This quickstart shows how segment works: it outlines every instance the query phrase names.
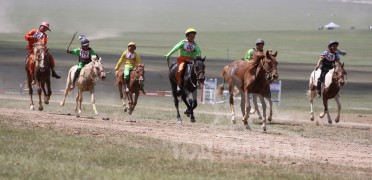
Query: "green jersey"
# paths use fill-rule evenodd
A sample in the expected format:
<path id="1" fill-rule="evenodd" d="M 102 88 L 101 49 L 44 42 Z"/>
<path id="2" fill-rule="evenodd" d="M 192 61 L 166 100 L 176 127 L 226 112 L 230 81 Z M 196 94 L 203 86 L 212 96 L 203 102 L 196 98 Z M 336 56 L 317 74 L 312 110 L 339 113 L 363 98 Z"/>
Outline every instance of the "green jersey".
<path id="1" fill-rule="evenodd" d="M 177 51 L 180 50 L 180 56 L 182 56 L 194 58 L 198 55 L 201 55 L 201 51 L 199 45 L 197 45 L 195 41 L 191 42 L 185 39 L 186 40 L 181 40 L 178 44 L 174 46 L 172 50 L 166 55 L 166 59 L 170 59 L 168 58 Z"/>

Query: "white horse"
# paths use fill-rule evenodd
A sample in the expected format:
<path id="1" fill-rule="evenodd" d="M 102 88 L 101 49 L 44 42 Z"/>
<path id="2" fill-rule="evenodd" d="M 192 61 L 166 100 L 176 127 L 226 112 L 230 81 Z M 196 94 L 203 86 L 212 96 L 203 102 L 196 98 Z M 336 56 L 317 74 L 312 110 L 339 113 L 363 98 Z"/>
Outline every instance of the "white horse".
<path id="1" fill-rule="evenodd" d="M 78 89 L 78 93 L 76 99 L 76 107 L 75 111 L 79 116 L 81 113 L 81 105 L 83 97 L 82 94 L 85 91 L 89 91 L 91 94 L 91 101 L 95 114 L 97 115 L 98 113 L 96 109 L 94 95 L 94 87 L 96 83 L 97 79 L 97 77 L 101 79 L 102 80 L 104 80 L 105 76 L 104 68 L 101 62 L 101 58 L 99 59 L 98 60 L 96 56 L 92 56 L 92 62 L 91 62 L 83 67 L 78 78 L 76 82 L 76 86 Z M 71 67 L 67 78 L 66 87 L 63 101 L 59 105 L 64 106 L 66 98 L 69 92 L 73 90 L 70 86 L 71 86 L 75 72 L 77 69 L 77 65 Z"/>
<path id="2" fill-rule="evenodd" d="M 338 109 L 338 113 L 335 122 L 338 123 L 340 119 L 340 113 L 341 105 L 339 99 L 339 91 L 341 87 L 345 84 L 346 76 L 347 74 L 343 67 L 344 67 L 344 63 L 342 65 L 330 70 L 326 75 L 325 77 L 325 81 L 323 84 L 321 89 L 324 108 L 324 112 L 319 115 L 320 118 L 323 118 L 326 113 L 328 118 L 328 123 L 331 124 L 332 120 L 328 110 L 328 99 L 330 99 L 334 98 L 337 104 Z M 310 118 L 313 122 L 314 118 L 313 101 L 317 95 L 316 91 L 317 87 L 317 82 L 320 75 L 321 71 L 319 68 L 317 71 L 313 71 L 310 76 L 309 85 L 309 89 L 307 93 L 307 96 L 309 100 L 311 109 L 311 114 Z"/>

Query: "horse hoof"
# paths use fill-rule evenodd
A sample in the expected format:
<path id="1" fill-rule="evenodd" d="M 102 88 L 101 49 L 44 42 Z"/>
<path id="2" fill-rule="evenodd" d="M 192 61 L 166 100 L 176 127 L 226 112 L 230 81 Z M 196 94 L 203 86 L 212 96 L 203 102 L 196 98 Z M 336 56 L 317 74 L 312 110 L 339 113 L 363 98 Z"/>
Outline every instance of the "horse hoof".
<path id="1" fill-rule="evenodd" d="M 98 115 L 100 113 L 96 112 L 95 111 L 95 115 Z"/>
<path id="2" fill-rule="evenodd" d="M 314 121 L 314 117 L 312 115 L 310 118 L 311 121 Z"/>
<path id="3" fill-rule="evenodd" d="M 332 120 L 328 120 L 328 123 L 331 124 L 332 124 Z"/>
<path id="4" fill-rule="evenodd" d="M 256 113 L 256 110 L 250 110 L 250 114 L 252 114 Z"/>
<path id="5" fill-rule="evenodd" d="M 39 111 L 43 111 L 43 107 L 41 106 L 39 106 L 38 109 Z"/>
<path id="6" fill-rule="evenodd" d="M 35 109 L 33 105 L 31 105 L 30 108 L 31 111 L 34 111 Z"/>
<path id="7" fill-rule="evenodd" d="M 339 121 L 339 119 L 335 119 L 335 122 L 338 123 Z"/>
<path id="8" fill-rule="evenodd" d="M 233 124 L 236 124 L 236 120 L 234 119 L 235 120 L 231 120 L 232 125 Z"/>
<path id="9" fill-rule="evenodd" d="M 250 126 L 247 125 L 246 128 L 246 130 L 251 131 L 252 131 L 250 127 Z"/>
<path id="10" fill-rule="evenodd" d="M 195 118 L 190 118 L 190 120 L 193 124 L 194 123 L 196 122 Z"/>
<path id="11" fill-rule="evenodd" d="M 61 101 L 60 106 L 64 106 L 64 103 L 62 102 Z"/>
<path id="12" fill-rule="evenodd" d="M 263 128 L 263 133 L 266 133 L 267 131 L 266 126 L 261 127 Z"/>
<path id="13" fill-rule="evenodd" d="M 269 124 L 271 121 L 272 123 L 272 118 L 270 116 L 268 119 Z"/>
<path id="14" fill-rule="evenodd" d="M 323 118 L 325 114 L 323 113 L 322 113 L 318 116 L 321 118 Z"/>
<path id="15" fill-rule="evenodd" d="M 178 123 L 182 123 L 182 121 L 180 117 L 178 117 L 177 120 Z"/>
<path id="16" fill-rule="evenodd" d="M 184 110 L 184 114 L 188 117 L 190 117 L 190 113 L 187 109 L 185 112 Z"/>
<path id="17" fill-rule="evenodd" d="M 262 117 L 258 117 L 259 120 L 262 120 Z"/>
<path id="18" fill-rule="evenodd" d="M 44 101 L 45 104 L 49 104 L 49 101 Z"/>
<path id="19" fill-rule="evenodd" d="M 129 110 L 131 111 L 128 111 L 128 114 L 131 115 L 133 111 Z"/>

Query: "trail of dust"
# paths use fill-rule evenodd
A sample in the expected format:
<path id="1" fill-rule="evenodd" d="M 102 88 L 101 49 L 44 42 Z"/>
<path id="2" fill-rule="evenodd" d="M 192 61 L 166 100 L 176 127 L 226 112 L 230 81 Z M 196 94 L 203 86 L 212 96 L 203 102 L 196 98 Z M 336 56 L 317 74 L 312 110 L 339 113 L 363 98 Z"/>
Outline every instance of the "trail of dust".
<path id="1" fill-rule="evenodd" d="M 32 125 L 36 124 L 40 127 L 46 127 L 59 130 L 66 132 L 82 129 L 89 131 L 93 131 L 98 129 L 105 130 L 104 132 L 124 132 L 173 142 L 176 144 L 174 148 L 175 157 L 198 158 L 213 160 L 231 160 L 238 161 L 247 158 L 267 163 L 302 164 L 300 163 L 311 162 L 325 164 L 341 165 L 352 168 L 361 168 L 368 172 L 372 172 L 372 154 L 371 147 L 368 145 L 349 142 L 336 142 L 327 140 L 307 138 L 296 135 L 289 136 L 275 133 L 271 134 L 263 134 L 259 132 L 248 132 L 244 130 L 233 128 L 228 129 L 204 124 L 185 124 L 181 125 L 174 123 L 167 123 L 143 120 L 137 121 L 109 120 L 104 121 L 94 118 L 79 118 L 72 116 L 31 111 L 5 108 L 0 108 L 0 115 L 22 121 Z M 184 143 L 200 145 L 203 148 L 189 150 L 179 145 Z"/>

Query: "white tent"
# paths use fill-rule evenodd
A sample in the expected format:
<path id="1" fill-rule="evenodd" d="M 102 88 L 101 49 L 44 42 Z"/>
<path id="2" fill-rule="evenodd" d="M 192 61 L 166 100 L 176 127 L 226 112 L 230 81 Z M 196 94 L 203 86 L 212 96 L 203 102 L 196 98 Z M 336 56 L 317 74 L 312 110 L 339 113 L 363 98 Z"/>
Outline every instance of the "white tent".
<path id="1" fill-rule="evenodd" d="M 330 24 L 324 25 L 324 28 L 329 29 L 333 29 L 340 28 L 340 26 L 332 22 L 328 23 Z"/>

